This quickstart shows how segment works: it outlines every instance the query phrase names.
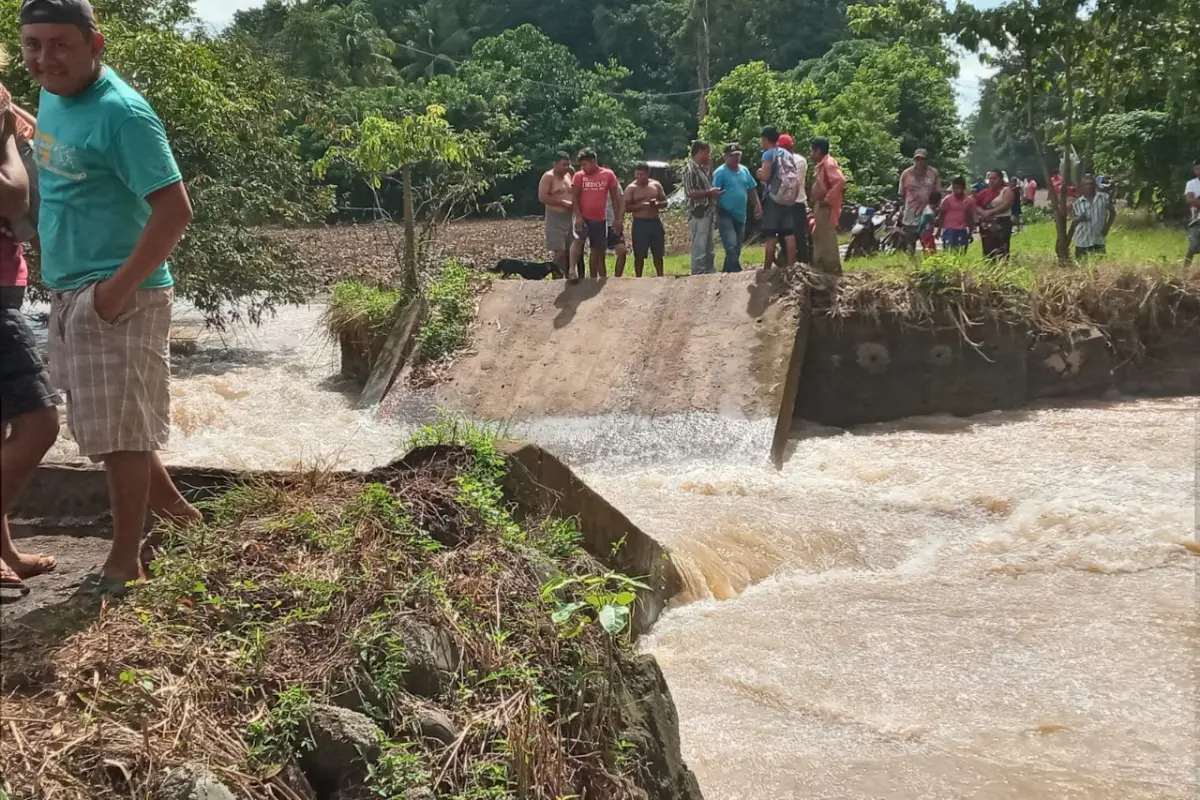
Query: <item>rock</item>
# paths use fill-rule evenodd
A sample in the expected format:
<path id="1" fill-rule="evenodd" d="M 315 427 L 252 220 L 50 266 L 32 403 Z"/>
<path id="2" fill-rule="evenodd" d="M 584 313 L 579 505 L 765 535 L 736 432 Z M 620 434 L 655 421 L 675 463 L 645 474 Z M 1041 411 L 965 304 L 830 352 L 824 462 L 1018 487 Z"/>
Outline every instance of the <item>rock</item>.
<path id="1" fill-rule="evenodd" d="M 317 800 L 317 794 L 310 782 L 298 764 L 292 760 L 283 765 L 277 779 L 287 787 L 291 792 L 304 800 Z"/>
<path id="2" fill-rule="evenodd" d="M 186 765 L 170 771 L 163 783 L 153 796 L 154 800 L 237 800 L 236 796 L 226 787 L 206 768 L 193 765 Z"/>
<path id="3" fill-rule="evenodd" d="M 405 656 L 405 688 L 412 694 L 427 698 L 437 697 L 448 684 L 447 673 L 455 673 L 460 666 L 461 655 L 457 644 L 450 634 L 414 620 L 407 620 L 399 626 L 398 632 L 403 640 Z"/>
<path id="4" fill-rule="evenodd" d="M 436 800 L 436 796 L 432 790 L 424 787 L 416 787 L 406 790 L 401 797 L 404 800 Z"/>
<path id="5" fill-rule="evenodd" d="M 418 715 L 418 725 L 422 738 L 429 740 L 435 740 L 446 746 L 452 745 L 459 735 L 459 731 L 451 719 L 438 709 L 422 709 Z"/>
<path id="6" fill-rule="evenodd" d="M 313 748 L 304 754 L 301 762 L 307 776 L 319 794 L 327 795 L 344 786 L 362 784 L 368 776 L 368 765 L 379 757 L 381 750 L 381 734 L 374 722 L 362 714 L 335 706 L 314 705 L 307 720 Z"/>
<path id="7" fill-rule="evenodd" d="M 621 705 L 624 725 L 623 737 L 636 745 L 639 758 L 639 785 L 647 794 L 649 800 L 703 800 L 696 777 L 687 766 L 681 754 L 677 712 L 665 680 L 654 657 L 642 654 L 623 668 L 623 682 L 618 691 L 618 701 Z"/>

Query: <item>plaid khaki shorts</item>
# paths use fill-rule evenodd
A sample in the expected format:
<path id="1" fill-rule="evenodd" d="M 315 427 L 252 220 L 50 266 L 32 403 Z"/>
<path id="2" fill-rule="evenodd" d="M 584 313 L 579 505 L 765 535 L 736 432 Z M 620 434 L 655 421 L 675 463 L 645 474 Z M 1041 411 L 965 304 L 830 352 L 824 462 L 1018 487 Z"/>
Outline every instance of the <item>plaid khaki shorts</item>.
<path id="1" fill-rule="evenodd" d="M 156 451 L 167 445 L 170 428 L 170 390 L 169 343 L 172 303 L 172 289 L 145 289 L 137 291 L 126 310 L 111 323 L 102 320 L 95 310 L 94 283 L 76 290 L 52 293 L 49 329 L 50 374 L 52 383 L 66 394 L 67 425 L 83 456 L 95 458 L 119 451 Z"/>

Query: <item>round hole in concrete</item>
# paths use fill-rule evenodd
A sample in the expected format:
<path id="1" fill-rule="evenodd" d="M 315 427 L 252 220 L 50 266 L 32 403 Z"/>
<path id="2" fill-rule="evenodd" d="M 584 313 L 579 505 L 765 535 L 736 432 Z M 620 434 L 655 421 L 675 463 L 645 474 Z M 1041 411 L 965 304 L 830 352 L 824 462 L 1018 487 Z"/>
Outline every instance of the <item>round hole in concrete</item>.
<path id="1" fill-rule="evenodd" d="M 856 349 L 857 362 L 859 366 L 872 373 L 878 373 L 886 370 L 890 362 L 890 355 L 888 349 L 880 343 L 869 342 L 860 344 Z"/>
<path id="2" fill-rule="evenodd" d="M 954 355 L 951 347 L 943 344 L 934 346 L 929 352 L 927 359 L 928 363 L 933 366 L 949 366 L 953 361 Z"/>

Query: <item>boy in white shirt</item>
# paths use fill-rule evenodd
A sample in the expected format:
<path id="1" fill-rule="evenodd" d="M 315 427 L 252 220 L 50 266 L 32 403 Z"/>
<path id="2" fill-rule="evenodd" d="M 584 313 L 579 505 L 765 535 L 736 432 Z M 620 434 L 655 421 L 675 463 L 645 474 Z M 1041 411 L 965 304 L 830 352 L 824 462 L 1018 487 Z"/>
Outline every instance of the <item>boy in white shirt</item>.
<path id="1" fill-rule="evenodd" d="M 1189 242 L 1185 265 L 1190 266 L 1195 256 L 1200 253 L 1200 158 L 1193 163 L 1193 177 L 1187 184 L 1185 188 L 1185 195 L 1189 208 L 1188 238 Z"/>

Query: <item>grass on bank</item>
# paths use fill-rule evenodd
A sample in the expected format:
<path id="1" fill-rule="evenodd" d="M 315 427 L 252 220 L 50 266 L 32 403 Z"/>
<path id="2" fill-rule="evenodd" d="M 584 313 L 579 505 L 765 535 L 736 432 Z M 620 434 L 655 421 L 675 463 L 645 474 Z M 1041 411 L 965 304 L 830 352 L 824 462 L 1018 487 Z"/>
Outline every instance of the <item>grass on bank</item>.
<path id="1" fill-rule="evenodd" d="M 1160 267 L 1181 266 L 1187 245 L 1185 232 L 1181 229 L 1147 224 L 1143 217 L 1123 213 L 1108 236 L 1106 256 L 1091 260 L 1094 266 L 1141 265 Z M 1056 231 L 1053 222 L 1041 222 L 1027 226 L 1013 236 L 1012 260 L 1035 268 L 1057 266 L 1055 255 Z M 844 271 L 910 269 L 914 263 L 906 253 L 889 253 L 866 258 L 852 259 L 843 263 Z M 670 254 L 664 260 L 664 269 L 667 275 L 690 275 L 690 255 L 686 253 Z M 743 249 L 741 262 L 744 269 L 762 267 L 764 257 L 762 245 L 750 245 Z M 965 267 L 982 263 L 982 247 L 977 236 L 963 263 Z M 717 236 L 715 266 L 719 272 L 724 262 L 724 251 Z M 626 275 L 633 276 L 633 257 L 631 251 L 627 261 Z M 615 268 L 615 257 L 610 253 L 607 261 L 610 276 Z M 647 258 L 645 275 L 654 275 L 652 260 Z M 839 238 L 844 245 L 849 239 L 844 235 Z"/>
<path id="2" fill-rule="evenodd" d="M 371 768 L 370 796 L 400 798 L 411 790 L 432 790 L 446 800 L 484 800 L 520 796 L 545 800 L 634 797 L 637 763 L 621 729 L 621 709 L 610 699 L 615 673 L 631 653 L 626 635 L 636 582 L 608 571 L 584 553 L 571 520 L 513 520 L 499 487 L 505 467 L 486 429 L 442 425 L 418 433 L 414 444 L 464 442 L 458 455 L 366 481 L 318 474 L 236 487 L 207 505 L 208 523 L 169 533 L 169 553 L 153 564 L 153 579 L 124 600 L 83 612 L 83 629 L 35 635 L 3 659 L 4 715 L 14 736 L 0 752 L 0 784 L 15 795 L 80 800 L 152 796 L 168 769 L 184 763 L 204 763 L 243 800 L 292 797 L 285 768 L 310 746 L 305 719 L 313 704 L 352 691 L 384 732 L 382 754 Z M 462 665 L 433 697 L 412 695 L 408 689 L 409 652 L 402 632 L 417 623 L 447 635 L 462 655 Z M 431 705 L 439 706 L 462 730 L 449 748 L 417 735 L 416 716 Z"/>
<path id="3" fill-rule="evenodd" d="M 424 292 L 428 305 L 428 316 L 419 330 L 413 365 L 419 369 L 429 369 L 433 365 L 451 360 L 469 342 L 470 328 L 474 313 L 474 293 L 471 270 L 452 259 L 443 263 L 425 284 Z M 379 286 L 355 280 L 347 280 L 336 284 L 323 317 L 324 328 L 334 340 L 347 340 L 373 356 L 379 352 L 406 300 L 398 289 Z"/>

